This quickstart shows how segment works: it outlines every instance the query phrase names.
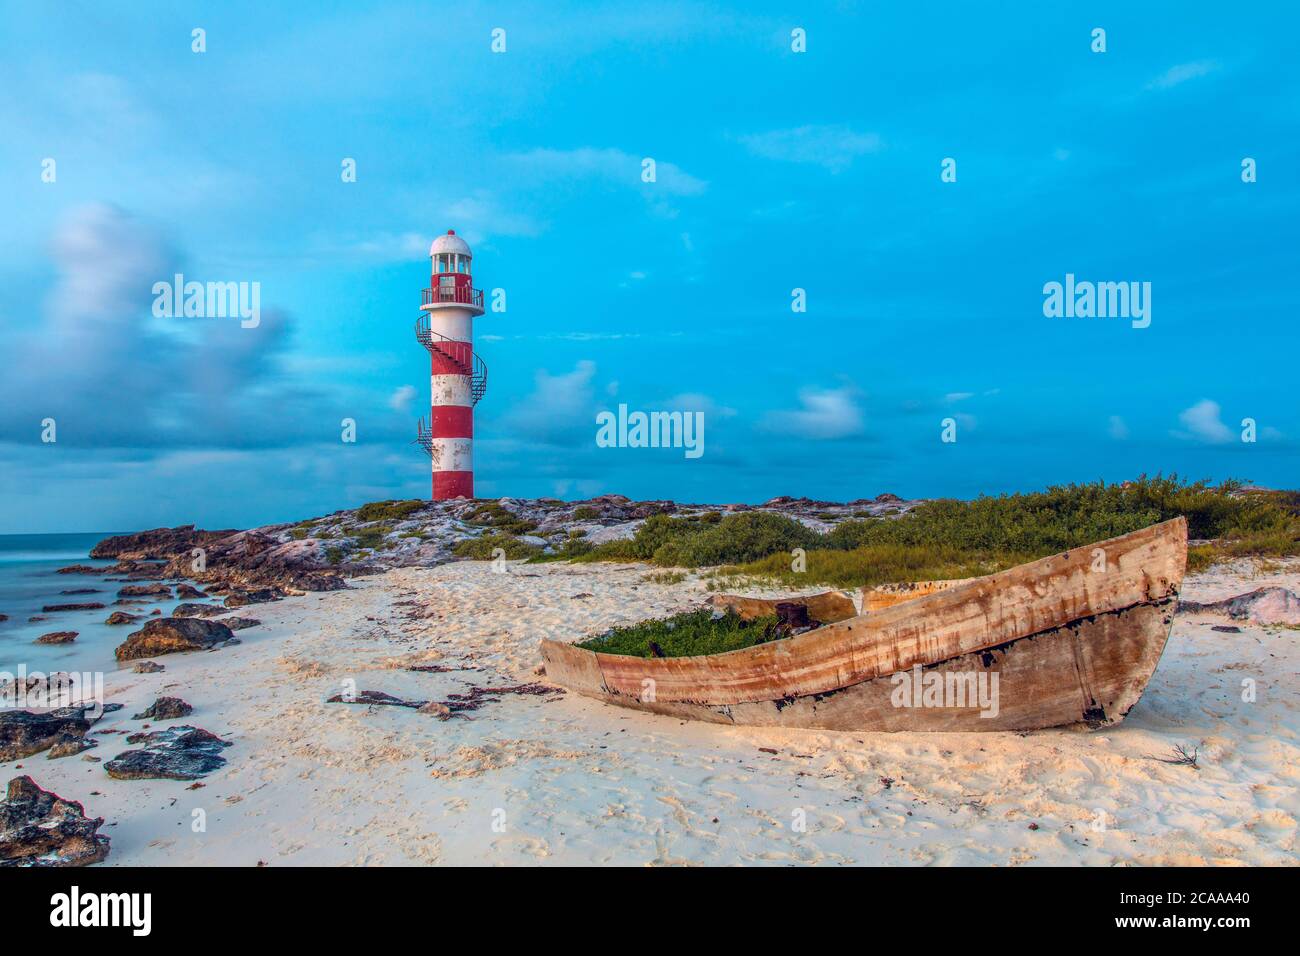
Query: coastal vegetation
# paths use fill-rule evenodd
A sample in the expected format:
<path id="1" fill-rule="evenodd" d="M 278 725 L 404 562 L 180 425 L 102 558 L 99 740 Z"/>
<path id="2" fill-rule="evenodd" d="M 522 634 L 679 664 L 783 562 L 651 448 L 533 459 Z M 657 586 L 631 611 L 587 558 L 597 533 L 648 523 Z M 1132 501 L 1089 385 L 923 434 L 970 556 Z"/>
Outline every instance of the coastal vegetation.
<path id="1" fill-rule="evenodd" d="M 717 616 L 712 608 L 704 608 L 661 619 L 653 619 L 622 627 L 617 627 L 576 646 L 603 653 L 644 657 L 672 657 L 714 654 L 747 647 L 782 636 L 776 615 L 745 621 L 731 609 Z"/>
<path id="2" fill-rule="evenodd" d="M 1145 477 L 1121 484 L 1094 483 L 1054 486 L 1042 492 L 982 497 L 968 501 L 941 499 L 924 502 L 901 516 L 847 520 L 822 533 L 782 514 L 755 511 L 709 516 L 651 515 L 630 538 L 596 545 L 576 560 L 639 560 L 666 567 L 717 567 L 716 580 L 755 577 L 795 584 L 822 583 L 837 586 L 965 577 L 990 573 L 1039 557 L 1113 537 L 1182 515 L 1189 522 L 1189 571 L 1236 557 L 1300 555 L 1300 494 L 1246 490 L 1240 482 L 1190 482 L 1174 476 Z M 793 559 L 801 548 L 802 561 Z"/>

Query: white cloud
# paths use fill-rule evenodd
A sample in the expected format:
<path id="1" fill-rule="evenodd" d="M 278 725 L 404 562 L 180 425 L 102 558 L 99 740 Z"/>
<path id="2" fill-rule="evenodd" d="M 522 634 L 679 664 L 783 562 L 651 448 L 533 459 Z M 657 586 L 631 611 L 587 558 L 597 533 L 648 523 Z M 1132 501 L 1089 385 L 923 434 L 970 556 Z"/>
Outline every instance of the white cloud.
<path id="1" fill-rule="evenodd" d="M 1192 79 L 1206 75 L 1218 69 L 1220 65 L 1214 60 L 1202 60 L 1175 65 L 1149 83 L 1146 89 L 1168 89 L 1179 85 Z"/>
<path id="2" fill-rule="evenodd" d="M 1115 415 L 1111 415 L 1108 421 L 1108 433 L 1114 439 L 1122 441 L 1129 437 L 1129 429 L 1122 417 Z"/>
<path id="3" fill-rule="evenodd" d="M 1184 433 L 1175 432 L 1179 437 L 1188 438 L 1210 443 L 1222 443 L 1230 441 L 1235 437 L 1234 433 L 1221 419 L 1221 410 L 1218 403 L 1208 399 L 1203 399 L 1179 414 L 1179 420 L 1188 431 Z"/>
<path id="4" fill-rule="evenodd" d="M 848 168 L 857 157 L 879 151 L 881 144 L 880 137 L 874 133 L 859 133 L 844 125 L 807 125 L 798 127 L 742 136 L 739 141 L 753 153 L 764 158 L 790 162 L 816 164 L 836 173 Z"/>
<path id="5" fill-rule="evenodd" d="M 409 407 L 416 396 L 416 391 L 415 387 L 408 384 L 400 386 L 394 391 L 388 400 L 389 407 L 398 412 L 405 412 Z"/>
<path id="6" fill-rule="evenodd" d="M 595 434 L 595 403 L 593 383 L 597 367 L 593 361 L 583 360 L 577 363 L 571 372 L 555 375 L 542 368 L 535 373 L 533 391 L 507 413 L 503 420 L 509 431 L 522 440 L 552 443 L 575 443 L 585 436 L 589 441 Z"/>
<path id="7" fill-rule="evenodd" d="M 799 397 L 802 408 L 794 410 L 773 411 L 767 414 L 760 425 L 767 430 L 810 439 L 836 439 L 860 434 L 864 429 L 863 415 L 856 403 L 857 392 L 853 387 L 848 386 L 840 389 L 821 389 L 812 387 L 801 390 Z"/>
<path id="8" fill-rule="evenodd" d="M 963 401 L 972 397 L 974 393 L 970 392 L 953 392 L 945 395 L 945 400 L 949 402 L 958 402 Z"/>
<path id="9" fill-rule="evenodd" d="M 539 179 L 595 179 L 605 183 L 649 190 L 671 196 L 692 196 L 702 194 L 707 188 L 708 183 L 689 174 L 673 163 L 654 157 L 656 180 L 652 183 L 642 183 L 642 158 L 617 149 L 584 147 L 570 150 L 540 148 L 507 156 L 506 160 Z"/>

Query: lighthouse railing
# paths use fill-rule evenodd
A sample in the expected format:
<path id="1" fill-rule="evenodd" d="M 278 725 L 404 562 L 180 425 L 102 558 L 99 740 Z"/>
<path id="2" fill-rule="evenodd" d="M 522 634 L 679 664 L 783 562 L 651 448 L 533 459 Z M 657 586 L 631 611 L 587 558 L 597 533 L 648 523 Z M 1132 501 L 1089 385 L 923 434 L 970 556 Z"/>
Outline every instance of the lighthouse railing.
<path id="1" fill-rule="evenodd" d="M 445 304 L 460 304 L 483 308 L 483 291 L 467 286 L 437 286 L 432 288 L 428 287 L 421 289 L 422 299 L 422 305 Z"/>

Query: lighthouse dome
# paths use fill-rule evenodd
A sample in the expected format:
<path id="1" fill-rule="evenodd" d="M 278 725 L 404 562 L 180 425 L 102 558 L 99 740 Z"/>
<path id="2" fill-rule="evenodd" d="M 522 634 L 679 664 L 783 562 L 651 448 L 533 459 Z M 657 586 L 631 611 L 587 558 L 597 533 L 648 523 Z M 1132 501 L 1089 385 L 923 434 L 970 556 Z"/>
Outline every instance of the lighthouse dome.
<path id="1" fill-rule="evenodd" d="M 454 230 L 450 230 L 444 235 L 438 236 L 433 242 L 430 249 L 430 257 L 442 254 L 456 254 L 472 259 L 472 254 L 468 245 L 464 240 L 455 234 Z"/>

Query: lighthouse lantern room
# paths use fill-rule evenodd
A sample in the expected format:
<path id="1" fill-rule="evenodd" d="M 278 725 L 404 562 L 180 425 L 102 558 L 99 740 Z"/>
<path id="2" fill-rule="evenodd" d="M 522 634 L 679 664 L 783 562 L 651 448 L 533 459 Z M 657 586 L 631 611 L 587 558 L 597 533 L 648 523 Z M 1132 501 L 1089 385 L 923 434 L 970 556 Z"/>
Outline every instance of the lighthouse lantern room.
<path id="1" fill-rule="evenodd" d="M 415 327 L 417 339 L 431 356 L 431 414 L 427 426 L 422 418 L 419 424 L 417 442 L 428 452 L 432 463 L 432 499 L 473 498 L 473 408 L 486 391 L 487 367 L 473 350 L 472 319 L 484 313 L 482 292 L 473 287 L 471 270 L 472 254 L 468 244 L 451 230 L 435 239 L 431 247 L 432 276 L 429 287 L 422 289 L 421 313 Z"/>

